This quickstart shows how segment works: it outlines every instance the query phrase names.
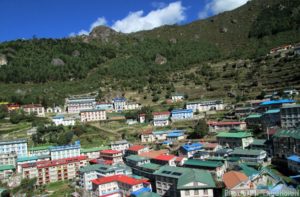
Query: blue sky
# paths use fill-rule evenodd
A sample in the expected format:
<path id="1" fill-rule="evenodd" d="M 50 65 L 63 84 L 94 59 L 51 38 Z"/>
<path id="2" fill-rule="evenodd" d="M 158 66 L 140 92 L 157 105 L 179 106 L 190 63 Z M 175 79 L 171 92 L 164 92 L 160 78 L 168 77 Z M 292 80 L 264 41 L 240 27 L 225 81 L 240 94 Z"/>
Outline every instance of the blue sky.
<path id="1" fill-rule="evenodd" d="M 224 11 L 233 9 L 242 5 L 248 0 L 184 0 L 180 1 L 172 0 L 157 1 L 145 0 L 0 0 L 0 6 L 1 10 L 0 15 L 0 42 L 10 40 L 21 38 L 29 39 L 35 36 L 39 38 L 60 38 L 82 34 L 88 34 L 93 27 L 99 25 L 104 25 L 109 26 L 117 31 L 127 33 L 150 29 L 167 24 L 184 24 L 198 19 L 207 17 Z"/>

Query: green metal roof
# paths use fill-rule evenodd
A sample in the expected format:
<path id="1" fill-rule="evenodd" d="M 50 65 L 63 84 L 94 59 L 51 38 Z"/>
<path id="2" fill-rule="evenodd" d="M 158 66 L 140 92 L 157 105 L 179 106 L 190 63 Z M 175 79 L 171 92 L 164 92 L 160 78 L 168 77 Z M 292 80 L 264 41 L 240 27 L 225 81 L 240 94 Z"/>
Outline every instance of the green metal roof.
<path id="1" fill-rule="evenodd" d="M 264 146 L 266 141 L 266 139 L 253 139 L 253 141 L 251 145 L 262 146 Z"/>
<path id="2" fill-rule="evenodd" d="M 209 157 L 205 160 L 214 161 L 223 161 L 227 160 L 223 157 L 219 157 L 221 156 L 217 157 Z"/>
<path id="3" fill-rule="evenodd" d="M 102 164 L 96 164 L 92 165 L 88 165 L 79 169 L 80 173 L 86 173 L 90 172 L 95 171 L 101 167 L 102 167 L 106 166 Z"/>
<path id="4" fill-rule="evenodd" d="M 139 167 L 152 170 L 158 170 L 161 166 L 162 165 L 151 163 L 145 163 L 147 164 L 143 164 Z"/>
<path id="5" fill-rule="evenodd" d="M 246 165 L 245 163 L 241 163 L 242 164 L 239 164 L 240 169 L 241 167 L 241 171 L 249 177 L 260 173 L 255 169 Z"/>
<path id="6" fill-rule="evenodd" d="M 261 154 L 262 152 L 266 152 L 264 150 L 254 149 L 243 149 L 238 148 L 234 149 L 234 150 L 231 155 L 250 155 L 248 156 L 252 155 L 257 156 Z"/>
<path id="7" fill-rule="evenodd" d="M 263 115 L 261 114 L 250 114 L 249 117 L 248 115 L 246 119 L 251 118 L 259 118 Z"/>
<path id="8" fill-rule="evenodd" d="M 201 167 L 205 167 L 216 168 L 221 166 L 224 165 L 222 162 L 218 161 L 208 161 L 196 159 L 189 159 L 184 163 L 185 167 L 186 165 L 190 166 Z"/>
<path id="9" fill-rule="evenodd" d="M 29 151 L 34 151 L 45 150 L 50 149 L 48 148 L 52 146 L 38 146 L 36 147 L 31 147 L 30 146 Z"/>
<path id="10" fill-rule="evenodd" d="M 127 160 L 131 160 L 137 162 L 148 160 L 150 160 L 148 158 L 137 155 L 129 155 L 131 156 L 127 156 L 126 159 Z"/>
<path id="11" fill-rule="evenodd" d="M 267 111 L 263 114 L 269 114 L 280 113 L 280 109 L 271 109 Z"/>
<path id="12" fill-rule="evenodd" d="M 167 166 L 167 165 L 162 167 L 154 173 L 156 175 L 174 178 L 178 180 L 177 185 L 177 189 L 186 189 L 205 188 L 212 188 L 216 187 L 215 183 L 212 176 L 209 172 L 202 170 L 187 168 L 179 167 Z M 202 183 L 200 184 L 192 184 L 192 186 L 188 186 L 186 185 L 190 183 Z"/>
<path id="13" fill-rule="evenodd" d="M 107 146 L 100 146 L 102 147 L 98 147 L 86 148 L 81 148 L 80 151 L 82 153 L 96 152 L 97 151 L 106 150 L 110 148 Z"/>
<path id="14" fill-rule="evenodd" d="M 13 170 L 16 168 L 12 165 L 1 165 L 0 167 L 0 171 L 9 170 Z"/>
<path id="15" fill-rule="evenodd" d="M 298 128 L 299 129 L 287 130 L 280 130 L 273 135 L 273 137 L 290 137 L 296 139 L 300 139 L 300 129 Z"/>
<path id="16" fill-rule="evenodd" d="M 251 137 L 252 135 L 252 133 L 248 132 L 239 131 L 237 132 L 222 132 L 218 133 L 217 137 L 230 138 L 242 138 Z"/>

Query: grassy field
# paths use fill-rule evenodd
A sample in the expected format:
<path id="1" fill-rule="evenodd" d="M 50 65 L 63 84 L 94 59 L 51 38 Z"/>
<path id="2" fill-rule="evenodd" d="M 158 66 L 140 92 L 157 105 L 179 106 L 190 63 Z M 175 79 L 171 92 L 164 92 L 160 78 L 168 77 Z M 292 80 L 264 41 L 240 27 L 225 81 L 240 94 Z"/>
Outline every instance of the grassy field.
<path id="1" fill-rule="evenodd" d="M 61 197 L 70 196 L 70 195 L 73 191 L 73 189 L 69 186 L 70 182 L 68 181 L 58 181 L 60 182 L 51 183 L 47 185 L 46 184 L 46 189 L 50 194 L 51 192 L 50 197 Z"/>

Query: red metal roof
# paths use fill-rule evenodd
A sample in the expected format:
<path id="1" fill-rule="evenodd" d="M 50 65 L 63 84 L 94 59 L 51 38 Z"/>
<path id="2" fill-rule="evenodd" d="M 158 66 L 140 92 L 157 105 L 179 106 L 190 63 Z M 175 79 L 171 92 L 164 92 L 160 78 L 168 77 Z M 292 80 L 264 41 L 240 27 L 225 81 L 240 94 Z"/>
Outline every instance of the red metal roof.
<path id="1" fill-rule="evenodd" d="M 108 149 L 110 150 L 103 150 L 99 152 L 102 154 L 114 154 L 123 153 L 120 151 L 114 150 Z"/>
<path id="2" fill-rule="evenodd" d="M 153 159 L 160 155 L 164 155 L 170 152 L 166 149 L 163 149 L 155 151 L 144 152 L 138 155 L 140 156 L 148 158 Z"/>
<path id="3" fill-rule="evenodd" d="M 144 131 L 143 130 L 142 134 L 146 135 L 149 134 L 147 135 L 152 134 L 153 130 L 152 129 L 148 129 Z"/>
<path id="4" fill-rule="evenodd" d="M 234 125 L 247 124 L 244 122 L 237 122 L 239 121 L 233 122 L 220 122 L 212 121 L 208 121 L 208 125 L 215 126 L 223 126 L 230 125 Z"/>
<path id="5" fill-rule="evenodd" d="M 29 105 L 24 105 L 21 107 L 26 108 L 31 108 L 44 107 L 40 104 L 27 104 Z"/>
<path id="6" fill-rule="evenodd" d="M 22 168 L 28 168 L 32 167 L 43 168 L 55 166 L 63 165 L 71 163 L 79 162 L 88 158 L 87 156 L 76 156 L 78 157 L 74 157 L 62 159 L 47 161 L 38 161 L 34 163 L 29 163 L 21 164 Z"/>
<path id="7" fill-rule="evenodd" d="M 131 185 L 135 185 L 143 183 L 148 183 L 148 180 L 146 179 L 137 179 L 124 175 L 112 175 L 114 176 L 103 177 L 96 179 L 92 180 L 92 184 L 93 183 L 97 185 L 101 185 L 106 183 L 115 182 L 119 182 L 125 184 Z"/>
<path id="8" fill-rule="evenodd" d="M 175 158 L 177 156 L 171 155 L 160 155 L 156 157 L 153 159 L 158 160 L 165 161 L 169 161 Z"/>
<path id="9" fill-rule="evenodd" d="M 153 116 L 158 115 L 170 115 L 170 112 L 168 111 L 164 111 L 166 112 L 153 112 L 152 114 Z"/>
<path id="10" fill-rule="evenodd" d="M 136 151 L 136 152 L 140 150 L 145 148 L 145 146 L 139 145 L 134 145 L 130 147 L 129 148 L 128 150 L 132 151 Z"/>
<path id="11" fill-rule="evenodd" d="M 218 145 L 218 143 L 205 143 L 204 145 L 203 143 L 203 148 L 206 149 L 213 149 L 217 147 Z"/>

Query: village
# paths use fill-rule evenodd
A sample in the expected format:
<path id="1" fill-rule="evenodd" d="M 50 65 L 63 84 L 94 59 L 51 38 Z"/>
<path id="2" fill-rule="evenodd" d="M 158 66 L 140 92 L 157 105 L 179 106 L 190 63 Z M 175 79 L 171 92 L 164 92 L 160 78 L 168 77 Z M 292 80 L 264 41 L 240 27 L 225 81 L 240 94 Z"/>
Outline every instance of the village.
<path id="1" fill-rule="evenodd" d="M 188 100 L 184 93 L 174 93 L 168 103 L 179 104 L 184 108 L 174 108 L 168 111 L 154 111 L 140 114 L 143 105 L 131 101 L 122 96 L 114 98 L 110 101 L 104 102 L 97 101 L 95 96 L 76 96 L 65 99 L 65 106 L 57 106 L 44 108 L 41 104 L 20 105 L 15 103 L 2 103 L 7 109 L 8 113 L 19 111 L 39 117 L 43 117 L 52 121 L 48 126 L 72 127 L 76 125 L 86 125 L 91 123 L 112 122 L 120 122 L 124 125 L 141 125 L 137 131 L 137 139 L 131 140 L 122 135 L 118 140 L 101 143 L 96 146 L 86 146 L 81 144 L 80 140 L 74 140 L 67 144 L 34 145 L 30 138 L 18 138 L 2 139 L 0 143 L 0 177 L 2 184 L 1 193 L 18 187 L 25 180 L 34 180 L 34 189 L 44 188 L 39 195 L 52 193 L 44 187 L 56 183 L 64 184 L 68 183 L 72 185 L 72 196 L 110 196 L 114 197 L 123 196 L 143 197 L 154 196 L 201 196 L 205 197 L 222 196 L 241 196 L 280 195 L 299 196 L 300 146 L 300 115 L 299 92 L 294 89 L 285 89 L 281 94 L 274 92 L 265 95 L 263 99 L 246 101 L 235 105 L 219 100 Z M 199 126 L 195 130 L 203 135 L 191 135 L 191 130 L 188 126 L 174 127 L 171 126 L 183 122 L 197 122 Z M 124 116 L 127 111 L 137 111 L 136 116 Z M 223 113 L 223 119 L 217 118 L 216 114 Z"/>

